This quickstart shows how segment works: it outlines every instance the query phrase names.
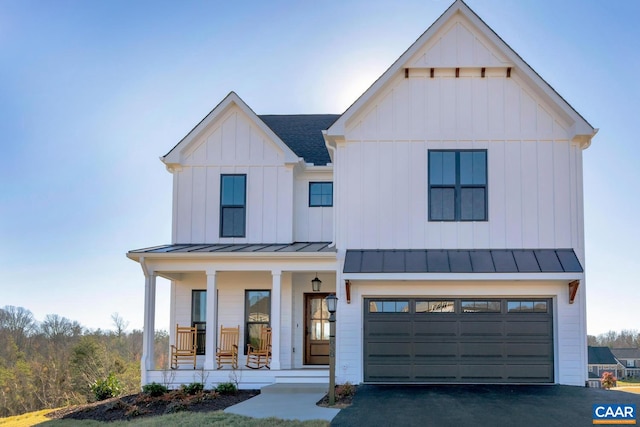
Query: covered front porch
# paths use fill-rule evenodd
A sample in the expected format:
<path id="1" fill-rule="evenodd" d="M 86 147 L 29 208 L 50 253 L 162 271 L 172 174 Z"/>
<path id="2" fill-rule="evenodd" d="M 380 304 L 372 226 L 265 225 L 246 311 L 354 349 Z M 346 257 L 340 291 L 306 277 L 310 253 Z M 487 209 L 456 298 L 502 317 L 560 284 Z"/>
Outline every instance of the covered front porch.
<path id="1" fill-rule="evenodd" d="M 237 251 L 250 245 L 228 245 L 233 251 L 193 253 L 194 245 L 177 245 L 129 252 L 128 256 L 141 264 L 145 277 L 145 294 L 143 348 L 141 363 L 142 385 L 154 382 L 173 388 L 198 381 L 210 389 L 220 382 L 232 382 L 245 389 L 259 388 L 276 383 L 328 383 L 329 370 L 328 365 L 328 314 L 323 298 L 336 291 L 336 253 L 325 244 L 306 244 L 307 251 Z M 159 366 L 154 357 L 156 351 L 154 342 L 156 310 L 170 310 L 170 345 L 175 343 L 176 325 L 197 327 L 197 349 L 195 364 L 181 364 L 174 370 L 166 362 Z M 256 340 L 263 325 L 272 329 L 270 368 L 251 369 L 245 366 L 247 344 Z M 216 362 L 216 350 L 220 341 L 220 329 L 222 327 L 239 327 L 237 369 L 228 364 L 219 368 Z M 170 307 L 156 307 L 156 277 L 170 279 Z M 322 282 L 320 290 L 313 291 L 311 281 L 317 277 Z M 168 361 L 170 348 L 160 350 L 166 352 Z"/>

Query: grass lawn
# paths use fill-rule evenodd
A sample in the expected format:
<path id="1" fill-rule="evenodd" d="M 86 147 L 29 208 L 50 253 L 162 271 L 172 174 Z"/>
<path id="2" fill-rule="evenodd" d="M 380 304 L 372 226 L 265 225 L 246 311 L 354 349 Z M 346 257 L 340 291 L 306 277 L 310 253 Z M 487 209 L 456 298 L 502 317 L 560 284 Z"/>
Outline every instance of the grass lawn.
<path id="1" fill-rule="evenodd" d="M 640 380 L 636 379 L 630 380 L 618 380 L 616 387 L 611 390 L 627 392 L 636 394 L 640 394 Z"/>
<path id="2" fill-rule="evenodd" d="M 44 415 L 53 411 L 53 409 L 45 409 L 40 411 L 32 412 L 10 417 L 0 418 L 0 427 L 29 427 L 51 420 Z"/>
<path id="3" fill-rule="evenodd" d="M 38 425 L 48 427 L 102 426 L 117 427 L 145 427 L 175 425 L 187 427 L 214 426 L 265 427 L 328 427 L 330 423 L 322 420 L 310 421 L 292 421 L 273 418 L 257 419 L 224 413 L 220 411 L 205 413 L 181 413 L 137 419 L 132 419 L 132 421 L 104 422 L 89 420 L 50 420 L 43 415 L 52 411 L 48 409 L 46 410 L 0 419 L 0 427 L 26 427 Z"/>

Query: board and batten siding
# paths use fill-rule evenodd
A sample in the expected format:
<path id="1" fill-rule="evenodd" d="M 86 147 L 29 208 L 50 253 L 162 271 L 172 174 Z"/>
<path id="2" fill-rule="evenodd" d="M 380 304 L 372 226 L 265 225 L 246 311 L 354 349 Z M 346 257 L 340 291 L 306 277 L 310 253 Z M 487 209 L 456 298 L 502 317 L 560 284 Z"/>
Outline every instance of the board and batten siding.
<path id="1" fill-rule="evenodd" d="M 338 201 L 338 247 L 371 249 L 380 248 L 575 248 L 580 260 L 584 262 L 582 179 L 582 147 L 570 141 L 569 124 L 515 74 L 507 79 L 503 69 L 490 69 L 482 79 L 479 69 L 460 70 L 460 77 L 456 78 L 453 69 L 442 69 L 431 79 L 426 70 L 410 70 L 409 79 L 400 74 L 361 112 L 346 123 L 345 142 L 338 143 L 338 176 L 346 178 L 336 186 Z M 488 222 L 428 222 L 428 151 L 433 149 L 486 149 L 488 166 Z"/>
<path id="2" fill-rule="evenodd" d="M 309 182 L 332 182 L 333 175 L 331 169 L 321 172 L 305 172 L 297 174 L 294 181 L 294 213 L 293 217 L 294 225 L 294 241 L 303 242 L 329 242 L 333 240 L 333 207 L 322 207 L 318 206 L 314 207 L 309 207 Z"/>
<path id="3" fill-rule="evenodd" d="M 272 243 L 291 242 L 293 233 L 293 165 L 285 165 L 283 151 L 237 107 L 232 107 L 214 123 L 191 145 L 180 168 L 174 171 L 174 182 L 173 243 Z M 220 178 L 221 174 L 246 174 L 246 238 L 221 238 L 219 233 L 220 219 Z"/>

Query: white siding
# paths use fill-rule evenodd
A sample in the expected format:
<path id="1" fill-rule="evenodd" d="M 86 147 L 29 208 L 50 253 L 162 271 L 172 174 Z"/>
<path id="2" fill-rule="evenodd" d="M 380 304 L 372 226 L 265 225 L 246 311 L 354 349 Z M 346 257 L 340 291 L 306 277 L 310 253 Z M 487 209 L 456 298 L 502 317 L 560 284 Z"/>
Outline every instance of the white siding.
<path id="1" fill-rule="evenodd" d="M 293 213 L 294 241 L 303 242 L 329 242 L 333 241 L 333 207 L 309 207 L 309 182 L 332 182 L 333 178 L 332 169 L 320 172 L 317 171 L 297 173 L 294 184 L 294 192 Z"/>
<path id="2" fill-rule="evenodd" d="M 231 107 L 195 141 L 189 146 L 180 169 L 175 171 L 175 194 L 174 243 L 273 243 L 291 243 L 293 235 L 293 167 L 284 165 L 284 152 L 237 107 Z M 220 174 L 247 174 L 246 238 L 219 238 L 220 208 Z"/>
<path id="3" fill-rule="evenodd" d="M 339 248 L 572 248 L 581 251 L 581 170 L 581 149 L 569 141 L 568 125 L 514 73 L 507 79 L 504 69 L 487 69 L 487 77 L 481 79 L 479 69 L 461 70 L 457 79 L 453 69 L 436 69 L 435 78 L 430 78 L 427 71 L 411 69 L 409 79 L 400 74 L 376 97 L 346 124 L 346 141 L 339 145 L 339 175 L 346 177 L 346 182 L 337 183 L 335 191 L 343 205 L 338 220 L 346 225 L 338 237 Z M 488 156 L 488 222 L 428 222 L 428 154 L 429 149 L 487 149 Z"/>

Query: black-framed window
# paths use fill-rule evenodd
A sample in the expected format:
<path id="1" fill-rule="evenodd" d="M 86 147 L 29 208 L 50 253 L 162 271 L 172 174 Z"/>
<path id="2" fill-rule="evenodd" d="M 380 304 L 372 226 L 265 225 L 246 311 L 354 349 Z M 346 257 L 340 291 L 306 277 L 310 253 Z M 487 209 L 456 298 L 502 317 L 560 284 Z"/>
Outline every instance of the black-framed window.
<path id="1" fill-rule="evenodd" d="M 369 303 L 369 313 L 409 313 L 409 300 L 371 300 Z"/>
<path id="2" fill-rule="evenodd" d="M 509 300 L 507 303 L 507 313 L 547 313 L 547 302 L 538 300 Z"/>
<path id="3" fill-rule="evenodd" d="M 329 207 L 333 206 L 333 182 L 309 182 L 309 207 Z"/>
<path id="4" fill-rule="evenodd" d="M 250 344 L 255 347 L 259 347 L 260 333 L 262 326 L 270 326 L 271 294 L 271 290 L 245 290 L 245 337 L 244 354 L 246 354 L 247 348 L 246 344 Z"/>
<path id="5" fill-rule="evenodd" d="M 201 355 L 205 355 L 206 333 L 206 290 L 192 290 L 191 318 L 192 326 L 197 328 L 196 337 L 197 347 L 196 354 Z"/>
<path id="6" fill-rule="evenodd" d="M 429 179 L 429 221 L 486 221 L 488 213 L 487 200 L 487 150 L 429 150 L 428 155 Z"/>
<path id="7" fill-rule="evenodd" d="M 461 300 L 461 313 L 501 313 L 501 301 L 497 300 Z"/>
<path id="8" fill-rule="evenodd" d="M 221 175 L 220 218 L 220 237 L 245 237 L 246 209 L 246 175 L 234 174 L 225 175 Z"/>
<path id="9" fill-rule="evenodd" d="M 416 304 L 415 313 L 455 313 L 455 300 L 417 300 Z"/>

